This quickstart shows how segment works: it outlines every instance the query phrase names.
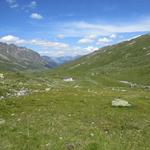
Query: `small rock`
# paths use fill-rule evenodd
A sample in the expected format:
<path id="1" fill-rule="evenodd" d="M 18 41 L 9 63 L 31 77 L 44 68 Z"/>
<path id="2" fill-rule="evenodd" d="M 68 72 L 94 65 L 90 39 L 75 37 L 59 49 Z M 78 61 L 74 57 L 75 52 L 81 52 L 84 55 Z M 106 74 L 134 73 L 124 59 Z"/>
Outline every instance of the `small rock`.
<path id="1" fill-rule="evenodd" d="M 0 125 L 1 125 L 5 124 L 5 120 L 1 118 L 0 119 Z"/>
<path id="2" fill-rule="evenodd" d="M 0 73 L 0 78 L 3 79 L 4 79 L 4 74 Z"/>
<path id="3" fill-rule="evenodd" d="M 92 125 L 96 124 L 94 123 L 96 122 L 91 122 Z"/>
<path id="4" fill-rule="evenodd" d="M 14 112 L 12 115 L 11 113 L 11 116 L 15 116 Z"/>
<path id="5" fill-rule="evenodd" d="M 0 100 L 4 99 L 4 96 L 0 96 Z"/>
<path id="6" fill-rule="evenodd" d="M 68 117 L 71 117 L 73 115 L 69 114 L 68 113 Z"/>
<path id="7" fill-rule="evenodd" d="M 95 135 L 92 133 L 89 135 L 93 137 Z"/>
<path id="8" fill-rule="evenodd" d="M 71 150 L 75 149 L 75 146 L 72 144 L 67 144 L 66 146 L 67 150 Z"/>
<path id="9" fill-rule="evenodd" d="M 126 101 L 121 99 L 116 99 L 112 101 L 112 106 L 117 107 L 130 107 L 132 105 L 130 104 Z"/>
<path id="10" fill-rule="evenodd" d="M 50 88 L 46 88 L 45 91 L 50 91 Z"/>

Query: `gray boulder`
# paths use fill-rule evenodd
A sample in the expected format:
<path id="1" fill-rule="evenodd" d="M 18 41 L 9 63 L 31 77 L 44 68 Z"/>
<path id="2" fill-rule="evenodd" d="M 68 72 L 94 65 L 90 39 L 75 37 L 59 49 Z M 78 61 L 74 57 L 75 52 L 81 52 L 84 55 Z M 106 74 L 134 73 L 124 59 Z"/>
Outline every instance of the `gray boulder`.
<path id="1" fill-rule="evenodd" d="M 114 99 L 112 102 L 112 106 L 115 107 L 130 107 L 132 105 L 130 104 L 125 100 L 119 99 Z"/>

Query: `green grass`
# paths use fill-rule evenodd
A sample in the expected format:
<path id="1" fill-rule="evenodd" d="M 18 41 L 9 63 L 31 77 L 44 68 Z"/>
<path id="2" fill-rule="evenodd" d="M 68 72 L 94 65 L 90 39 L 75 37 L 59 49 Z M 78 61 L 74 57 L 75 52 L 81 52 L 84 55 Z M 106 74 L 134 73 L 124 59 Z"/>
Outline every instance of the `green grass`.
<path id="1" fill-rule="evenodd" d="M 65 83 L 59 79 L 54 79 L 55 82 L 49 81 L 53 87 L 49 92 L 34 93 L 27 96 L 16 97 L 0 101 L 0 118 L 4 118 L 6 122 L 4 125 L 0 125 L 0 149 L 5 150 L 14 149 L 21 150 L 32 149 L 46 150 L 44 149 L 63 150 L 68 150 L 72 149 L 81 150 L 119 150 L 138 149 L 142 150 L 149 149 L 150 135 L 150 117 L 149 119 L 150 111 L 150 94 L 149 90 L 145 90 L 136 88 L 123 87 L 113 87 L 117 89 L 113 91 L 111 86 L 104 87 L 97 85 L 92 85 L 87 80 L 80 82 L 78 80 L 72 83 Z M 130 108 L 113 108 L 111 105 L 111 101 L 118 96 L 130 102 L 133 106 Z M 126 92 L 121 92 L 121 89 L 126 89 Z M 80 86 L 79 88 L 75 88 L 76 84 Z"/>

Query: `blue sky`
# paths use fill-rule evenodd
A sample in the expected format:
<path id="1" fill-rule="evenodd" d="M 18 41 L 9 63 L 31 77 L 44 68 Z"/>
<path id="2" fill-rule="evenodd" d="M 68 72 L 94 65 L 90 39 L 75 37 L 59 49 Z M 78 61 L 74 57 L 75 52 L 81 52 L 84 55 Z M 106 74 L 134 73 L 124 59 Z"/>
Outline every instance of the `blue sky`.
<path id="1" fill-rule="evenodd" d="M 53 57 L 62 56 L 68 56 L 83 55 L 94 51 L 101 47 L 114 44 L 124 40 L 127 40 L 132 38 L 149 32 L 150 30 L 150 10 L 149 8 L 150 4 L 150 0 L 0 0 L 0 41 L 8 43 L 8 44 L 13 43 L 20 46 L 25 46 L 34 50 L 38 52 L 42 55 L 48 55 Z"/>

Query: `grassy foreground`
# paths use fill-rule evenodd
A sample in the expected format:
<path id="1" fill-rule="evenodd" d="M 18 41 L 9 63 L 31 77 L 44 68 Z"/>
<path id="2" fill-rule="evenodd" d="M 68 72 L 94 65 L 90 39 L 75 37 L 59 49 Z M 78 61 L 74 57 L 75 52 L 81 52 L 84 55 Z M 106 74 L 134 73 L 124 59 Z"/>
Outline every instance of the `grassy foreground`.
<path id="1" fill-rule="evenodd" d="M 93 81 L 85 79 L 80 80 L 76 79 L 74 82 L 66 83 L 60 78 L 53 79 L 50 75 L 49 80 L 45 78 L 41 83 L 39 92 L 17 97 L 13 96 L 0 101 L 0 118 L 6 121 L 0 125 L 0 149 L 3 150 L 149 150 L 150 148 L 150 100 L 150 93 L 148 89 L 136 88 L 131 88 L 122 84 L 116 84 L 109 86 L 102 86 Z M 115 108 L 110 105 L 113 99 L 119 97 L 126 100 L 133 105 L 131 108 Z M 23 85 L 28 85 L 31 90 L 40 84 L 34 80 L 33 80 L 28 83 L 26 78 Z M 12 76 L 12 84 L 16 84 L 21 81 L 13 82 L 16 77 Z M 50 87 L 48 91 L 42 90 L 46 88 L 45 82 Z"/>

